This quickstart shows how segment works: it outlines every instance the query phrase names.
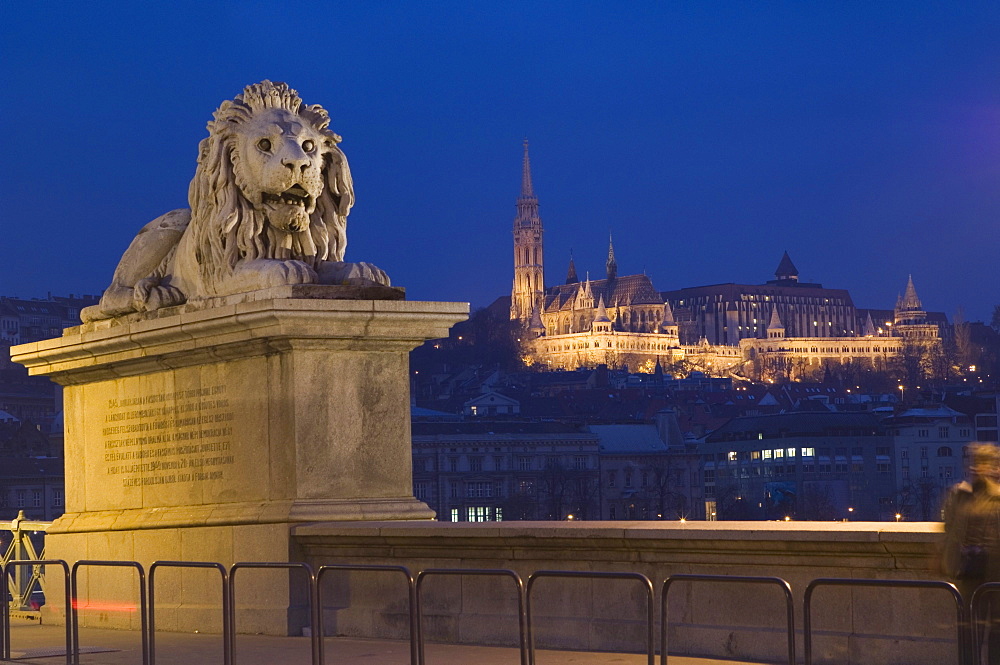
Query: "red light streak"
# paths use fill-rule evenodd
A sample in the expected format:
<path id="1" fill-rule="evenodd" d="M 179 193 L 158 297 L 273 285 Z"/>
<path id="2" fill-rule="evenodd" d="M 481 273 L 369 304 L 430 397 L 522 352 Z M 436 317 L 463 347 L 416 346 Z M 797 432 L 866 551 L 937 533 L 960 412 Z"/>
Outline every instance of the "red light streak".
<path id="1" fill-rule="evenodd" d="M 89 602 L 82 604 L 75 598 L 72 602 L 73 609 L 81 611 L 125 612 L 130 613 L 134 613 L 138 610 L 136 605 L 127 603 L 93 602 Z"/>

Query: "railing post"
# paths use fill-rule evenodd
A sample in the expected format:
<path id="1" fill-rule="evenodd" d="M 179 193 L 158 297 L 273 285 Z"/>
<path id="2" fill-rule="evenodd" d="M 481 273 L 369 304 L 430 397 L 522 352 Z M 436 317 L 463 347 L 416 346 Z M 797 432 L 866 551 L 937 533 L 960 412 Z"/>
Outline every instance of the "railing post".
<path id="1" fill-rule="evenodd" d="M 14 560 L 20 561 L 25 559 L 23 548 L 21 523 L 26 519 L 23 510 L 19 510 L 17 517 L 11 523 L 14 546 Z M 15 606 L 19 610 L 23 608 L 23 596 L 22 577 L 21 566 L 16 566 L 14 573 L 14 591 L 12 595 L 11 605 Z"/>
<path id="2" fill-rule="evenodd" d="M 9 604 L 3 601 L 0 613 L 0 659 L 9 660 L 9 641 L 10 637 L 9 626 Z M 0 558 L 0 576 L 2 576 L 4 589 L 7 584 L 6 564 Z"/>

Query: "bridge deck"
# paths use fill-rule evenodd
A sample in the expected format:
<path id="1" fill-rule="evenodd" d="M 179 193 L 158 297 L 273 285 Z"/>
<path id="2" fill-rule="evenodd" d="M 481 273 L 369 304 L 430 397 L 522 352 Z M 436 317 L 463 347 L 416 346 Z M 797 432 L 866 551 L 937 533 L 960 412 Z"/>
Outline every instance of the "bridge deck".
<path id="1" fill-rule="evenodd" d="M 11 628 L 11 660 L 0 662 L 27 665 L 58 665 L 64 661 L 64 628 L 14 619 Z M 409 643 L 401 641 L 331 638 L 326 641 L 325 662 L 331 665 L 409 665 Z M 80 631 L 81 665 L 134 665 L 141 663 L 139 634 L 133 632 L 87 628 Z M 252 635 L 238 635 L 236 647 L 239 665 L 310 664 L 310 646 L 307 638 Z M 156 665 L 208 665 L 222 662 L 221 640 L 218 635 L 158 632 L 156 636 Z M 519 661 L 516 649 L 460 645 L 428 644 L 426 648 L 426 663 L 437 665 L 516 665 Z M 538 650 L 536 654 L 539 665 L 646 665 L 644 655 Z M 670 656 L 669 665 L 751 665 L 743 661 L 719 660 Z"/>

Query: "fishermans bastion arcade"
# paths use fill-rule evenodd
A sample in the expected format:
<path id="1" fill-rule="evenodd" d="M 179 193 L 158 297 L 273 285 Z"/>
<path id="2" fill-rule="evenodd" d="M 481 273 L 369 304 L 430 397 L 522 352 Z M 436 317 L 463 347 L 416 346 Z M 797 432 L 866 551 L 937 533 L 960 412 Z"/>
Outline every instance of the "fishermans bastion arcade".
<path id="1" fill-rule="evenodd" d="M 126 250 L 100 303 L 82 312 L 83 324 L 60 337 L 13 348 L 12 359 L 64 386 L 67 512 L 47 531 L 47 558 L 133 560 L 146 565 L 156 560 L 289 562 L 296 559 L 289 530 L 297 523 L 362 520 L 431 520 L 435 513 L 413 497 L 410 452 L 408 352 L 428 339 L 446 336 L 451 325 L 468 317 L 468 303 L 408 302 L 383 271 L 368 263 L 344 263 L 347 216 L 355 200 L 348 163 L 323 107 L 304 104 L 288 85 L 263 80 L 217 109 L 200 146 L 187 209 L 171 211 L 144 226 Z M 265 576 L 239 620 L 246 629 L 280 633 L 293 622 L 287 574 Z M 196 609 L 204 589 L 184 588 L 177 600 Z M 88 575 L 94 585 L 122 577 L 96 571 Z M 200 624 L 195 611 L 188 624 Z"/>

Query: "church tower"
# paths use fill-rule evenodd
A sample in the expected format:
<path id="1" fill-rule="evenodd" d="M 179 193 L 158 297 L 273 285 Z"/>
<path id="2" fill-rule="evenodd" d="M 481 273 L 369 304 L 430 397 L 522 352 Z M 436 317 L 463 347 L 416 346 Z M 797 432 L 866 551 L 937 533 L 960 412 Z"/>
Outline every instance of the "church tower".
<path id="1" fill-rule="evenodd" d="M 512 291 L 510 316 L 512 320 L 528 321 L 536 307 L 540 310 L 543 305 L 544 287 L 542 234 L 543 230 L 538 208 L 538 201 L 533 191 L 528 150 L 528 141 L 524 140 L 521 193 L 516 205 L 517 212 L 513 225 L 514 247 L 514 277 Z"/>

